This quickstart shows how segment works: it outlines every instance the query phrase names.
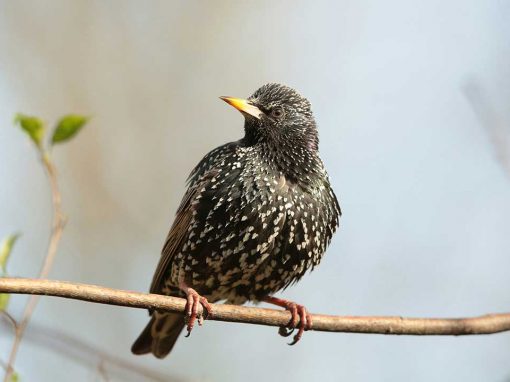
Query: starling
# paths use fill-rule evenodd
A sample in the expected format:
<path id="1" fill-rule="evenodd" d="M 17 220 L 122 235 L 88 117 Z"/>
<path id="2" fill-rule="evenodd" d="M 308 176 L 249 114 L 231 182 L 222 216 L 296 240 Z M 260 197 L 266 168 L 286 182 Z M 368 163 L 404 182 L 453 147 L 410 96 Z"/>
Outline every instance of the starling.
<path id="1" fill-rule="evenodd" d="M 248 301 L 258 302 L 263 301 L 281 306 L 293 314 L 287 331 L 282 327 L 279 334 L 288 335 L 297 328 L 293 343 L 298 342 L 304 331 L 312 327 L 311 317 L 305 307 L 293 302 L 273 297 L 273 294 L 300 280 L 305 273 L 318 265 L 338 226 L 341 211 L 323 163 L 318 154 L 318 134 L 310 102 L 293 89 L 277 83 L 263 85 L 247 100 L 229 97 L 220 97 L 239 111 L 245 116 L 245 138 L 218 147 L 206 155 L 189 175 L 187 191 L 177 211 L 175 219 L 166 240 L 150 289 L 151 293 L 183 297 L 187 299 L 185 321 L 179 313 L 152 311 L 150 322 L 132 346 L 132 352 L 136 354 L 152 353 L 159 358 L 165 357 L 172 348 L 185 325 L 189 335 L 197 318 L 199 303 L 203 306 L 204 316 L 213 314 L 209 302 L 225 301 L 230 304 L 242 304 Z M 203 317 L 199 316 L 197 322 L 202 323 Z"/>

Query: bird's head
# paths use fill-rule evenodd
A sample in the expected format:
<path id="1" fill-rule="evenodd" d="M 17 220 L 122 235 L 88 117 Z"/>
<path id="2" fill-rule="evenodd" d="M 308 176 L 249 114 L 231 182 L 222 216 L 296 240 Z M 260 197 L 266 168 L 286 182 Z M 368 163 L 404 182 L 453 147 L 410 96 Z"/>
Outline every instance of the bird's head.
<path id="1" fill-rule="evenodd" d="M 225 101 L 240 111 L 245 116 L 245 141 L 250 144 L 264 143 L 277 150 L 282 149 L 318 151 L 318 136 L 310 102 L 295 90 L 282 84 L 270 83 L 259 88 L 247 99 L 242 99 L 230 97 L 220 97 Z"/>

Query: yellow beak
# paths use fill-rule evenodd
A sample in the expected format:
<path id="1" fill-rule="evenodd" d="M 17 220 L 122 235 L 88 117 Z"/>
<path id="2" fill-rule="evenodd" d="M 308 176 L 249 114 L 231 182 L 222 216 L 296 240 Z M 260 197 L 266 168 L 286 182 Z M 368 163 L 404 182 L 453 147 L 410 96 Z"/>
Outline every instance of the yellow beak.
<path id="1" fill-rule="evenodd" d="M 248 101 L 244 99 L 235 98 L 231 97 L 221 97 L 219 98 L 223 100 L 243 113 L 247 114 L 256 118 L 260 120 L 262 112 L 260 109 L 253 105 Z"/>

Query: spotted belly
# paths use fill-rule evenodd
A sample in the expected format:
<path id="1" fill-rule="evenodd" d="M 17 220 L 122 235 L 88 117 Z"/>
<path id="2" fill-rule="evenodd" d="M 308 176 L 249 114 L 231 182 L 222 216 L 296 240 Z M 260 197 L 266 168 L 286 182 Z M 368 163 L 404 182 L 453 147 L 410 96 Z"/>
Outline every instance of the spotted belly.
<path id="1" fill-rule="evenodd" d="M 282 289 L 299 280 L 307 271 L 319 264 L 328 242 L 330 232 L 327 228 L 331 217 L 321 213 L 320 204 L 312 202 L 295 204 L 290 202 L 291 198 L 280 198 L 284 205 L 290 204 L 297 208 L 278 208 L 269 215 L 257 214 L 260 218 L 256 220 L 240 217 L 239 222 L 240 229 L 217 242 L 202 256 L 195 253 L 180 254 L 178 271 L 175 275 L 185 275 L 187 283 L 211 301 L 226 300 L 230 303 L 241 304 L 247 301 L 257 301 Z M 236 246 L 228 246 L 223 243 L 235 240 Z M 179 281 L 175 278 L 169 284 L 169 289 Z M 201 258 L 205 261 L 196 260 Z"/>

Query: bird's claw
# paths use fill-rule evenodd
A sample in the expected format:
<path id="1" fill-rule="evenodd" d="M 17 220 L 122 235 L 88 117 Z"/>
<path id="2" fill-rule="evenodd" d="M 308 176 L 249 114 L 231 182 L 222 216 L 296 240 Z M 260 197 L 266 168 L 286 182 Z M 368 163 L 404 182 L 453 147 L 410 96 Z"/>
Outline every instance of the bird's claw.
<path id="1" fill-rule="evenodd" d="M 291 335 L 295 330 L 295 328 L 289 328 L 285 326 L 281 326 L 278 331 L 279 335 L 283 337 L 287 337 Z"/>
<path id="2" fill-rule="evenodd" d="M 194 326 L 196 320 L 198 319 L 199 326 L 203 325 L 204 320 L 212 315 L 212 309 L 207 299 L 199 294 L 192 288 L 187 288 L 186 292 L 187 296 L 187 300 L 185 308 L 185 320 L 187 327 L 187 332 L 186 337 L 189 337 Z M 202 305 L 202 312 L 198 313 L 199 305 Z"/>
<path id="3" fill-rule="evenodd" d="M 301 339 L 303 334 L 305 330 L 310 330 L 312 327 L 312 320 L 311 316 L 306 308 L 302 305 L 297 304 L 292 302 L 290 302 L 284 307 L 291 312 L 291 319 L 286 327 L 280 327 L 279 332 L 280 335 L 286 337 L 290 336 L 294 331 L 295 329 L 299 329 L 297 333 L 293 338 L 292 342 L 289 343 L 289 345 L 294 345 Z"/>
<path id="4" fill-rule="evenodd" d="M 293 341 L 288 345 L 294 345 L 300 340 L 305 330 L 312 330 L 312 317 L 304 306 L 295 303 L 291 301 L 270 296 L 265 296 L 262 301 L 282 307 L 291 312 L 291 318 L 288 324 L 279 328 L 279 333 L 281 336 L 288 337 L 298 328 L 297 334 L 293 337 Z"/>

